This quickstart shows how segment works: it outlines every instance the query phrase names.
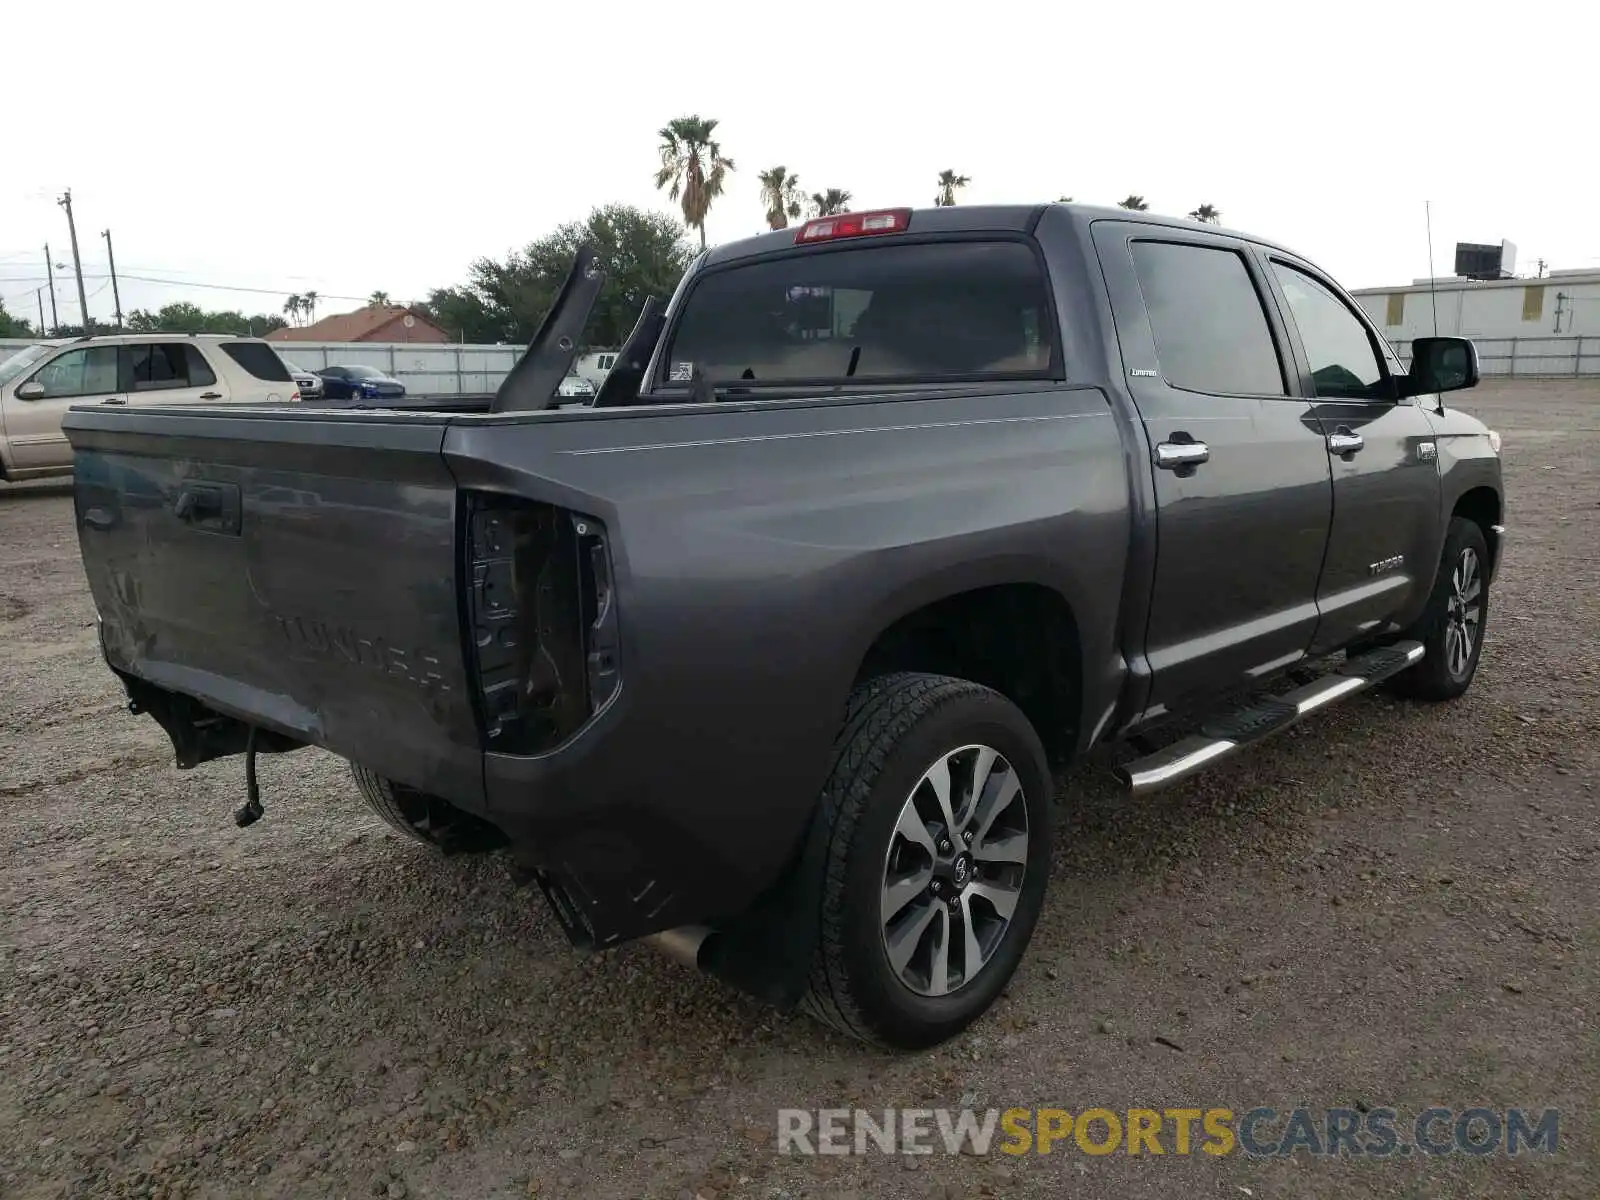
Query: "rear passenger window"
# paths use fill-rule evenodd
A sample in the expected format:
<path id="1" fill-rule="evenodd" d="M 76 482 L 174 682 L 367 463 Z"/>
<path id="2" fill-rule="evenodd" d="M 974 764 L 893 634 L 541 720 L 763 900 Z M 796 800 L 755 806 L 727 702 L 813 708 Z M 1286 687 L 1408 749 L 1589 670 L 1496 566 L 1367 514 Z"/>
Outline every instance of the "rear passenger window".
<path id="1" fill-rule="evenodd" d="M 193 348 L 183 343 L 159 343 L 155 344 L 133 344 L 122 347 L 125 376 L 129 390 L 136 392 L 192 387 L 189 371 L 189 353 Z M 201 361 L 206 376 L 210 376 L 209 368 Z"/>
<path id="2" fill-rule="evenodd" d="M 1169 384 L 1185 390 L 1222 395 L 1286 395 L 1286 387 L 1262 303 L 1241 255 L 1234 251 L 1187 244 L 1138 241 L 1131 246 L 1135 270 L 1148 315 L 1162 373 Z"/>
<path id="3" fill-rule="evenodd" d="M 260 342 L 222 342 L 222 350 L 251 376 L 258 380 L 273 382 L 292 382 L 291 376 L 283 361 L 272 347 Z"/>
<path id="4" fill-rule="evenodd" d="M 186 366 L 189 384 L 195 387 L 209 386 L 216 383 L 216 376 L 198 347 L 192 344 L 187 344 L 183 347 L 185 354 Z"/>

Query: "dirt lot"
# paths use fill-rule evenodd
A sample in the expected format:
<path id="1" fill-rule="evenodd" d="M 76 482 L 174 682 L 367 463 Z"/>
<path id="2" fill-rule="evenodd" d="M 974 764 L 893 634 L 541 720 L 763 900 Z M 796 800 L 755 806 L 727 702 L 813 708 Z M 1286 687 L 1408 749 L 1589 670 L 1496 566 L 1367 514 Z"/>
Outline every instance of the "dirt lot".
<path id="1" fill-rule="evenodd" d="M 1486 385 L 1465 403 L 1505 433 L 1511 536 L 1478 683 L 1463 701 L 1442 709 L 1362 697 L 1182 789 L 1130 806 L 1097 760 L 1068 777 L 1051 895 L 1032 949 L 1005 999 L 967 1035 L 934 1053 L 898 1059 L 867 1052 L 801 1017 L 771 1013 L 639 946 L 588 959 L 569 951 L 535 893 L 514 888 L 502 861 L 441 861 L 399 842 L 364 811 L 340 762 L 318 751 L 263 760 L 264 821 L 240 832 L 229 816 L 243 794 L 239 761 L 179 773 L 155 724 L 128 716 L 97 652 L 65 486 L 0 487 L 0 1132 L 0 1195 L 944 1197 L 1595 1196 L 1600 1190 L 1600 924 L 1595 903 L 1600 873 L 1600 386 Z M 851 1106 L 1287 1107 L 1390 1106 L 1412 1116 L 1427 1105 L 1560 1108 L 1557 1154 L 1347 1161 L 1085 1155 L 1069 1146 L 1047 1157 L 801 1158 L 774 1153 L 776 1109 Z"/>

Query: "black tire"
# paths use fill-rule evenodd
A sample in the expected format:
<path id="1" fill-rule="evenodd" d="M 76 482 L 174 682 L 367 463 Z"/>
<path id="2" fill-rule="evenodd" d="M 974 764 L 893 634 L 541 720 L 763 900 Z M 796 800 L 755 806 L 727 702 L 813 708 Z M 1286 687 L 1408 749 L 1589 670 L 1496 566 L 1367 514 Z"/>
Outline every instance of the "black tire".
<path id="1" fill-rule="evenodd" d="M 822 794 L 819 818 L 826 823 L 828 838 L 818 940 L 803 1008 L 843 1033 L 874 1045 L 898 1049 L 921 1049 L 953 1037 L 989 1008 L 1013 974 L 1027 946 L 1043 902 L 1050 864 L 1050 775 L 1040 738 L 1018 708 L 995 691 L 965 680 L 920 673 L 902 673 L 870 679 L 853 691 L 835 748 L 834 765 Z M 880 908 L 888 858 L 902 810 L 930 767 L 960 746 L 990 746 L 1006 760 L 1021 786 L 1028 842 L 1015 907 L 993 948 L 974 976 L 945 995 L 920 994 L 902 981 L 889 960 Z M 946 938 L 955 938 L 955 917 L 943 924 Z"/>
<path id="2" fill-rule="evenodd" d="M 350 768 L 361 796 L 371 810 L 391 828 L 408 840 L 428 846 L 442 854 L 490 852 L 506 844 L 506 838 L 497 828 L 438 797 L 390 780 L 352 762 Z"/>
<path id="3" fill-rule="evenodd" d="M 1420 700 L 1440 701 L 1456 699 L 1468 689 L 1476 673 L 1490 612 L 1487 545 L 1482 529 L 1474 522 L 1462 517 L 1451 518 L 1435 582 L 1422 616 L 1400 637 L 1422 641 L 1426 655 L 1417 665 L 1393 677 L 1391 688 L 1399 694 Z M 1461 625 L 1456 582 L 1468 554 L 1476 564 L 1478 618 L 1464 662 L 1459 654 L 1452 654 L 1452 627 Z"/>

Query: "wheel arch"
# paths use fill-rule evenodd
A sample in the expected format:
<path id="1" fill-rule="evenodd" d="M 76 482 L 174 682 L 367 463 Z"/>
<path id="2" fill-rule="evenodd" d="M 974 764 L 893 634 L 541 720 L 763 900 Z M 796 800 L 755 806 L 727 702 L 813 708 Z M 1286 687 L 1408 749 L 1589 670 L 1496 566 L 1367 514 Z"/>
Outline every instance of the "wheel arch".
<path id="1" fill-rule="evenodd" d="M 1059 589 L 1026 577 L 950 590 L 921 602 L 880 623 L 858 656 L 852 687 L 874 676 L 903 671 L 929 672 L 970 680 L 995 690 L 1018 706 L 1033 725 L 1055 765 L 1066 762 L 1079 743 L 1084 697 L 1084 651 L 1080 628 L 1072 605 Z"/>
<path id="2" fill-rule="evenodd" d="M 1498 569 L 1501 551 L 1503 500 L 1499 491 L 1488 485 L 1477 485 L 1463 492 L 1453 503 L 1451 517 L 1462 517 L 1478 525 L 1483 533 L 1489 556 L 1488 575 L 1491 581 Z"/>

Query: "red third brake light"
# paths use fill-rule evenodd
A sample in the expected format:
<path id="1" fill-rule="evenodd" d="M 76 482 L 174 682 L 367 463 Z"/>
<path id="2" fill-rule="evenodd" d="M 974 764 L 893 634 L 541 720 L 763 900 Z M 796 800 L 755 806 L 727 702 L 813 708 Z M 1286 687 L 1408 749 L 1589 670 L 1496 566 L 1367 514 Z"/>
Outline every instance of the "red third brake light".
<path id="1" fill-rule="evenodd" d="M 901 232 L 908 228 L 912 210 L 907 208 L 857 213 L 847 213 L 808 220 L 796 233 L 795 244 L 806 244 L 825 241 Z"/>

